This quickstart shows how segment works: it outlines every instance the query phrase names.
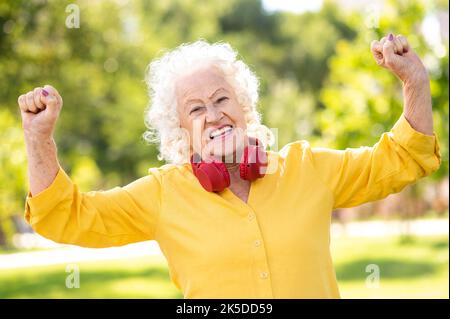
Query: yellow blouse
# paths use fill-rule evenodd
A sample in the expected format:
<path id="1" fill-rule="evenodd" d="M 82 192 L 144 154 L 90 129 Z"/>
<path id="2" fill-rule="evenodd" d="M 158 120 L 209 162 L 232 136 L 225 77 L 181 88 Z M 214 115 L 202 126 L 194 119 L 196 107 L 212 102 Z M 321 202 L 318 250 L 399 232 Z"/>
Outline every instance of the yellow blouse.
<path id="1" fill-rule="evenodd" d="M 168 262 L 171 278 L 187 298 L 340 298 L 329 249 L 331 212 L 335 208 L 353 206 L 386 197 L 438 169 L 441 162 L 438 140 L 435 133 L 431 136 L 415 131 L 402 115 L 390 132 L 385 132 L 374 146 L 340 150 L 313 148 L 304 140 L 287 144 L 280 152 L 269 152 L 269 164 L 276 168 L 272 173 L 252 183 L 247 204 L 227 189 L 218 194 L 205 191 L 192 173 L 190 165 L 168 165 L 149 169 L 149 174 L 123 187 L 117 187 L 110 190 L 82 193 L 61 168 L 52 184 L 45 190 L 33 197 L 28 194 L 26 201 L 25 218 L 38 233 L 54 241 L 88 247 L 101 247 L 116 246 L 146 240 L 157 240 Z"/>

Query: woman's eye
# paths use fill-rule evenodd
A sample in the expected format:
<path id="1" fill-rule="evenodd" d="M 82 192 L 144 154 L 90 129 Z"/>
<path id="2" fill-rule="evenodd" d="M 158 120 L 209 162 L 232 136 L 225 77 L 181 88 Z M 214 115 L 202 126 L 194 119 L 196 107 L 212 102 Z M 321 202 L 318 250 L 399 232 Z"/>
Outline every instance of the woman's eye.
<path id="1" fill-rule="evenodd" d="M 218 99 L 217 102 L 218 103 L 220 103 L 226 100 L 228 100 L 228 97 L 222 97 Z"/>
<path id="2" fill-rule="evenodd" d="M 202 107 L 198 106 L 199 107 L 195 107 L 191 109 L 190 114 L 194 113 L 200 110 Z"/>

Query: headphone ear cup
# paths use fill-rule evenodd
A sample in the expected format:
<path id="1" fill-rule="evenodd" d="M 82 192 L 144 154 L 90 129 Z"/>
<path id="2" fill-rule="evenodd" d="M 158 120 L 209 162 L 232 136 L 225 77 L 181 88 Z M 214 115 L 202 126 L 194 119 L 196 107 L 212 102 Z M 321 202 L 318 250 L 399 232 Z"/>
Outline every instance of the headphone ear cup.
<path id="1" fill-rule="evenodd" d="M 205 162 L 195 163 L 191 162 L 193 169 L 194 174 L 197 178 L 204 189 L 210 192 L 218 192 L 222 191 L 230 185 L 230 176 L 228 171 L 224 163 L 220 162 Z"/>
<path id="2" fill-rule="evenodd" d="M 262 177 L 265 175 L 265 170 L 267 166 L 267 155 L 263 147 L 255 145 L 247 145 L 244 150 L 239 168 L 240 170 L 240 176 L 242 179 L 252 181 Z"/>

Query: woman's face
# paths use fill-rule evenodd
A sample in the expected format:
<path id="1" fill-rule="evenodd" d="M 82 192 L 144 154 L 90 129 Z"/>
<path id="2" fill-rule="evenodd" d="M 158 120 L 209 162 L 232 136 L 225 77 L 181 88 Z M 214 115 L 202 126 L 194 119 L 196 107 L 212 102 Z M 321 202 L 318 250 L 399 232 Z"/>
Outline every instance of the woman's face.
<path id="1" fill-rule="evenodd" d="M 226 162 L 231 162 L 235 153 L 243 148 L 246 127 L 246 123 L 243 108 L 238 102 L 234 91 L 217 68 L 209 66 L 198 69 L 178 79 L 176 86 L 177 106 L 180 122 L 180 126 L 189 132 L 191 153 L 194 152 L 202 155 L 202 158 L 206 158 L 211 155 Z"/>

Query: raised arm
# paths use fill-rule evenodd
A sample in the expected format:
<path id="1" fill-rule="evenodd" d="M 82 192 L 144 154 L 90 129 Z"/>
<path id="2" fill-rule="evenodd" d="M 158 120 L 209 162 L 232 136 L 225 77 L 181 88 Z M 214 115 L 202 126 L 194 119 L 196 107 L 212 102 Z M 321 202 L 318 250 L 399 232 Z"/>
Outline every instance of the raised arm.
<path id="1" fill-rule="evenodd" d="M 78 187 L 63 170 L 58 163 L 56 146 L 53 137 L 54 128 L 62 106 L 62 98 L 54 88 L 48 85 L 43 88 L 37 88 L 19 97 L 19 104 L 21 113 L 28 157 L 28 167 L 30 191 L 26 199 L 25 212 L 25 218 L 35 231 L 45 237 L 57 242 L 89 247 L 100 247 L 117 246 L 139 241 L 155 239 L 156 228 L 160 210 L 160 197 L 161 179 L 156 169 L 153 173 L 139 179 L 123 187 L 117 187 L 107 191 L 101 191 L 81 192 Z"/>
<path id="2" fill-rule="evenodd" d="M 371 45 L 371 49 L 377 64 L 391 71 L 402 81 L 403 85 L 404 110 L 403 115 L 414 129 L 424 134 L 433 135 L 432 105 L 429 80 L 427 71 L 417 54 L 410 47 L 406 38 L 400 35 L 396 36 L 390 34 L 379 41 L 373 41 Z"/>
<path id="3" fill-rule="evenodd" d="M 412 50 L 403 36 L 394 37 L 392 34 L 378 41 L 372 42 L 371 49 L 378 64 L 390 70 L 403 81 L 404 107 L 403 114 L 391 130 L 383 134 L 378 143 L 371 147 L 349 148 L 345 150 L 334 150 L 322 148 L 313 148 L 311 155 L 318 174 L 333 194 L 334 200 L 334 208 L 351 207 L 367 202 L 381 199 L 390 194 L 398 192 L 406 186 L 437 170 L 441 163 L 441 159 L 438 141 L 433 131 L 432 109 L 429 82 L 426 70 L 419 58 Z"/>
<path id="4" fill-rule="evenodd" d="M 28 173 L 30 192 L 32 195 L 36 195 L 48 187 L 54 180 L 59 169 L 59 165 L 57 157 L 57 151 L 53 136 L 54 129 L 62 107 L 63 101 L 56 89 L 51 86 L 47 85 L 43 87 L 38 87 L 31 91 L 20 96 L 18 100 L 22 118 L 22 122 L 28 159 Z"/>

